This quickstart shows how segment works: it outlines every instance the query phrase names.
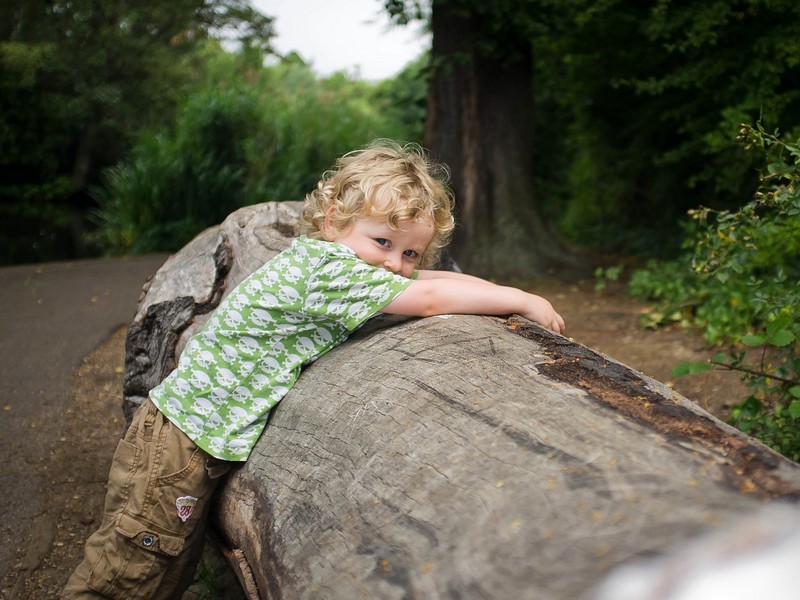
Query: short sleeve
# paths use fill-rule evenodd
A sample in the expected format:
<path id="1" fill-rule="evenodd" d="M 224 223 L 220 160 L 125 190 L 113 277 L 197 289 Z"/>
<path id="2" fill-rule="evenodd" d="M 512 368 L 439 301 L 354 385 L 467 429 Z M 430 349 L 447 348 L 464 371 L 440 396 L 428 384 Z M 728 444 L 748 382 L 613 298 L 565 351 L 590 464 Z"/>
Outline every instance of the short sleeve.
<path id="1" fill-rule="evenodd" d="M 393 273 L 385 269 L 369 265 L 355 256 L 338 254 L 309 277 L 304 309 L 307 314 L 315 314 L 338 322 L 349 331 L 353 331 L 392 301 L 410 285 L 413 280 Z"/>

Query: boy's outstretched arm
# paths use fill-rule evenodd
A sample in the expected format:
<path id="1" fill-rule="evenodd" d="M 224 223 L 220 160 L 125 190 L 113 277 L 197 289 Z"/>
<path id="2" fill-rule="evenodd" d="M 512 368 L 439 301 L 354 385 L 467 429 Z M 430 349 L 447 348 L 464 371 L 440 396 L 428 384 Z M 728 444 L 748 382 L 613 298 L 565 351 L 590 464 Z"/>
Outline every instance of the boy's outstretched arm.
<path id="1" fill-rule="evenodd" d="M 554 331 L 564 334 L 565 330 L 564 320 L 553 308 L 549 301 L 537 295 L 528 293 L 516 288 L 494 284 L 473 276 L 450 272 L 420 271 L 417 280 L 413 281 L 406 290 L 384 308 L 381 312 L 392 314 L 423 317 L 441 314 L 473 314 L 500 315 L 516 313 Z"/>
<path id="2" fill-rule="evenodd" d="M 490 285 L 494 285 L 496 284 L 478 277 L 459 272 L 438 270 L 418 270 L 418 280 L 437 279 L 457 279 Z"/>

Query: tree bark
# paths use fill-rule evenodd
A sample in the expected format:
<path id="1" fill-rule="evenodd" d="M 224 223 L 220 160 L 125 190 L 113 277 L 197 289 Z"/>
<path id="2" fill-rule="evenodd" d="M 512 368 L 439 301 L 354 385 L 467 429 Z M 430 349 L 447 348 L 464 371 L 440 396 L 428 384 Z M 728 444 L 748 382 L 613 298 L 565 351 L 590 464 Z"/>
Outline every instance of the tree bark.
<path id="1" fill-rule="evenodd" d="M 458 211 L 458 225 L 452 245 L 453 258 L 468 272 L 500 278 L 527 278 L 545 275 L 557 269 L 579 270 L 584 266 L 563 247 L 539 214 L 533 180 L 534 166 L 532 153 L 535 141 L 533 105 L 533 72 L 530 40 L 511 35 L 504 40 L 504 57 L 492 56 L 480 49 L 483 19 L 474 8 L 453 11 L 451 3 L 433 3 L 432 14 L 432 74 L 429 92 L 424 145 L 451 168 Z"/>
<path id="2" fill-rule="evenodd" d="M 720 422 L 665 387 L 583 347 L 520 320 L 462 316 L 445 319 L 377 322 L 311 366 L 278 408 L 250 460 L 227 482 L 217 512 L 218 526 L 230 542 L 247 556 L 263 598 L 434 598 L 447 597 L 575 600 L 585 596 L 614 566 L 667 548 L 713 527 L 728 527 L 770 498 L 799 498 L 800 473 L 797 466 Z"/>
<path id="3" fill-rule="evenodd" d="M 261 598 L 499 598 L 563 600 L 584 599 L 612 567 L 661 550 L 706 531 L 727 527 L 771 499 L 800 500 L 800 467 L 721 422 L 665 386 L 591 350 L 518 318 L 457 316 L 411 319 L 383 317 L 374 318 L 348 341 L 309 366 L 273 414 L 249 461 L 233 471 L 220 493 L 212 522 L 248 572 L 245 584 Z M 203 234 L 166 263 L 147 288 L 131 330 L 126 363 L 126 414 L 172 366 L 186 336 L 196 329 L 219 299 L 248 273 L 290 241 L 297 215 L 297 204 L 264 204 L 235 212 L 221 226 Z"/>

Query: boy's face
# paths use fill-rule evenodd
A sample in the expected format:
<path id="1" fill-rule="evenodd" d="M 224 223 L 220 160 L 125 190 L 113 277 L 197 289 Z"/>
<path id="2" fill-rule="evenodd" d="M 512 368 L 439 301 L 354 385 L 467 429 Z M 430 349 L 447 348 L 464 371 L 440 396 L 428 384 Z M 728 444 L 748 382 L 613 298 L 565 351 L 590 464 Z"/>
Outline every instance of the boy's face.
<path id="1" fill-rule="evenodd" d="M 341 233 L 332 232 L 326 239 L 345 245 L 354 251 L 358 257 L 371 265 L 381 267 L 407 278 L 411 276 L 426 248 L 433 238 L 434 228 L 432 223 L 423 221 L 400 221 L 398 230 L 392 229 L 383 219 L 369 218 L 359 218 L 348 231 Z"/>

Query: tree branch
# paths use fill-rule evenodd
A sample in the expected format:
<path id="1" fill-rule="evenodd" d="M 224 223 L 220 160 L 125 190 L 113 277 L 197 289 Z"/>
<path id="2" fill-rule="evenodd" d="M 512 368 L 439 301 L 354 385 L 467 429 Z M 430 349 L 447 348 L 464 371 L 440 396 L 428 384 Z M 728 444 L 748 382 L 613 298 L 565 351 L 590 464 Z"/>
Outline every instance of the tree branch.
<path id="1" fill-rule="evenodd" d="M 750 374 L 752 375 L 768 377 L 788 384 L 796 385 L 800 385 L 800 381 L 786 378 L 775 375 L 768 374 L 762 371 L 740 366 L 736 366 L 721 362 L 715 361 L 709 361 L 711 364 L 722 367 L 728 370 L 737 371 Z"/>

